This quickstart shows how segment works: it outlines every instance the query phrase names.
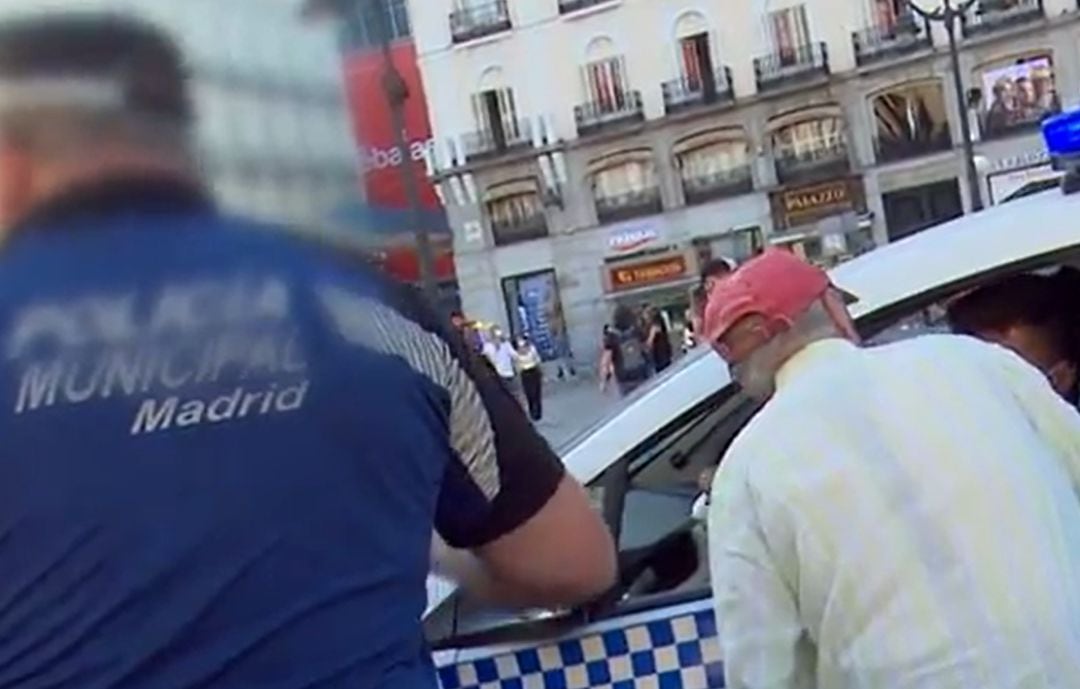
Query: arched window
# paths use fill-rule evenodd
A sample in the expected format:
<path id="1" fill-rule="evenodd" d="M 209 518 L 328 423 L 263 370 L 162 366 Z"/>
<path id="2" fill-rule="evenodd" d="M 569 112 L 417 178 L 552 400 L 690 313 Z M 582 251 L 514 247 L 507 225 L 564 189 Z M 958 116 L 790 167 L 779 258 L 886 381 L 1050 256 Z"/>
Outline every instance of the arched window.
<path id="1" fill-rule="evenodd" d="M 776 129 L 772 135 L 772 145 L 778 177 L 782 183 L 805 181 L 813 178 L 844 174 L 850 169 L 843 122 L 839 115 L 827 115 L 823 114 L 786 124 Z"/>
<path id="2" fill-rule="evenodd" d="M 876 153 L 879 162 L 887 162 L 951 148 L 952 142 L 942 83 L 936 80 L 895 86 L 871 99 L 874 116 Z"/>
<path id="3" fill-rule="evenodd" d="M 696 135 L 677 143 L 674 148 L 676 162 L 679 171 L 687 204 L 701 203 L 713 199 L 751 191 L 753 187 L 749 144 L 741 130 L 719 130 Z"/>
<path id="4" fill-rule="evenodd" d="M 655 164 L 650 149 L 638 149 L 617 154 L 599 159 L 590 164 L 589 168 L 595 205 L 599 222 L 607 222 L 661 212 L 662 208 Z"/>
<path id="5" fill-rule="evenodd" d="M 478 81 L 477 91 L 473 95 L 471 100 L 474 120 L 476 124 L 476 131 L 465 138 L 466 151 L 471 155 L 497 154 L 513 147 L 527 144 L 531 136 L 527 123 L 518 117 L 513 88 L 506 86 L 502 68 L 494 65 L 484 70 Z"/>
<path id="6" fill-rule="evenodd" d="M 533 177 L 499 184 L 490 188 L 484 198 L 491 226 L 495 246 L 503 246 L 514 243 L 548 236 L 548 228 L 542 200 L 537 182 Z"/>
<path id="7" fill-rule="evenodd" d="M 613 118 L 621 119 L 625 115 L 640 110 L 640 97 L 630 90 L 630 78 L 626 76 L 626 62 L 616 49 L 615 42 L 606 37 L 592 39 L 585 51 L 585 65 L 582 71 L 582 81 L 584 85 L 585 103 L 577 111 L 578 131 L 603 124 Z"/>

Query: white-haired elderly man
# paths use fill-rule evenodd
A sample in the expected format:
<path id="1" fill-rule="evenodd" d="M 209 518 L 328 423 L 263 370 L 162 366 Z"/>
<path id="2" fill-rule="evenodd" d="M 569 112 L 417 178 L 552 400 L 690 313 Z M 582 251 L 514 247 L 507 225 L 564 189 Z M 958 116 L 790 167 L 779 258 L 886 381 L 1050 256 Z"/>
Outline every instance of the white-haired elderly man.
<path id="1" fill-rule="evenodd" d="M 705 332 L 747 393 L 767 402 L 728 451 L 714 483 L 709 518 L 711 568 L 728 685 L 735 688 L 1008 689 L 1076 686 L 1080 668 L 1080 419 L 1057 395 L 1039 372 L 1005 349 L 958 336 L 929 336 L 882 347 L 861 348 L 842 294 L 821 271 L 778 249 L 754 259 L 712 289 Z"/>

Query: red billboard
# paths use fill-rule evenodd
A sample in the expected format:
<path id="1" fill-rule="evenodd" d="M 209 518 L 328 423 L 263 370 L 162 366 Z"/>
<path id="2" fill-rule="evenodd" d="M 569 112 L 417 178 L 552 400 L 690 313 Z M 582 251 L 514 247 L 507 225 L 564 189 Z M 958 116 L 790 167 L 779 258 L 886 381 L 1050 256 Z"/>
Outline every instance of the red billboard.
<path id="1" fill-rule="evenodd" d="M 415 47 L 412 41 L 402 40 L 394 43 L 391 49 L 392 61 L 408 88 L 409 96 L 404 105 L 405 134 L 409 150 L 407 157 L 396 148 L 390 107 L 383 92 L 384 56 L 378 48 L 352 52 L 346 56 L 346 89 L 352 114 L 356 139 L 360 144 L 367 203 L 377 206 L 403 209 L 407 206 L 400 169 L 403 164 L 409 164 L 420 189 L 420 199 L 425 208 L 440 209 L 440 203 L 426 175 L 424 152 L 432 137 L 425 95 L 420 74 Z"/>

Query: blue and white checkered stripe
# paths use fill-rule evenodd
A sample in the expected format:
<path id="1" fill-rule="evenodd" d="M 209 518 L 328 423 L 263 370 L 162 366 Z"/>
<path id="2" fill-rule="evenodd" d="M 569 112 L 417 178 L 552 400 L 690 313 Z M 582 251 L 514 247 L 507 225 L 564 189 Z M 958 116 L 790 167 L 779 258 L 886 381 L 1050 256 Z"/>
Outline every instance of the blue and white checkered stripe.
<path id="1" fill-rule="evenodd" d="M 714 613 L 707 609 L 632 624 L 546 645 L 445 666 L 438 670 L 442 689 L 711 689 L 724 687 L 720 648 Z"/>

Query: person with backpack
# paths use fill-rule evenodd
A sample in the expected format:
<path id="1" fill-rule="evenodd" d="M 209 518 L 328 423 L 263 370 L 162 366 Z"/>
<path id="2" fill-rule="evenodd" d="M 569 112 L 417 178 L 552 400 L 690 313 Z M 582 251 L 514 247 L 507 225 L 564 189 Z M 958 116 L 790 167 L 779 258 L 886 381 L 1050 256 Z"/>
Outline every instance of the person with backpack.
<path id="1" fill-rule="evenodd" d="M 625 396 L 631 393 L 650 377 L 650 366 L 645 339 L 642 334 L 633 311 L 625 305 L 619 305 L 615 310 L 613 327 L 604 340 L 605 360 L 604 364 L 611 367 L 621 395 Z"/>

